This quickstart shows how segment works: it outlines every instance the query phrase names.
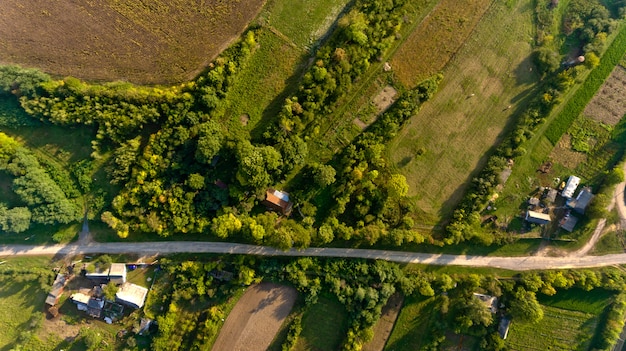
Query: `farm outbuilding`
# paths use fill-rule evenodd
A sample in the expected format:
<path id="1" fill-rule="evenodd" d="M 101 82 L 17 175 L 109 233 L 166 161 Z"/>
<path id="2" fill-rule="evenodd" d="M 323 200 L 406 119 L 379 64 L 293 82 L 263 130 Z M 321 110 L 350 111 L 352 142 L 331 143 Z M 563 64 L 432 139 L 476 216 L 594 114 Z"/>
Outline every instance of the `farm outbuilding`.
<path id="1" fill-rule="evenodd" d="M 569 232 L 572 232 L 578 220 L 575 216 L 569 215 L 565 217 L 560 221 L 560 227 L 565 230 Z"/>
<path id="2" fill-rule="evenodd" d="M 565 187 L 562 192 L 562 196 L 567 199 L 571 199 L 572 198 L 574 194 L 576 189 L 580 183 L 580 178 L 577 177 L 572 175 L 573 176 L 570 176 L 567 182 Z"/>
<path id="3" fill-rule="evenodd" d="M 498 330 L 500 337 L 504 340 L 506 339 L 508 335 L 511 322 L 511 320 L 507 318 L 502 318 L 499 323 Z"/>
<path id="4" fill-rule="evenodd" d="M 126 273 L 127 275 L 126 266 L 124 263 L 112 263 L 108 268 L 103 270 L 90 273 L 86 273 L 86 277 L 98 283 L 105 283 L 109 281 L 113 282 L 116 284 L 122 284 L 126 282 Z"/>
<path id="5" fill-rule="evenodd" d="M 545 214 L 540 212 L 528 210 L 526 214 L 525 219 L 528 222 L 542 225 L 547 224 L 551 222 L 551 219 L 549 214 Z"/>
<path id="6" fill-rule="evenodd" d="M 67 280 L 64 274 L 58 274 L 57 275 L 50 291 L 46 298 L 45 303 L 50 306 L 56 305 L 64 290 Z"/>
<path id="7" fill-rule="evenodd" d="M 593 198 L 593 195 L 589 187 L 584 187 L 579 193 L 576 198 L 567 202 L 567 206 L 573 209 L 576 213 L 584 214 L 585 210 Z"/>

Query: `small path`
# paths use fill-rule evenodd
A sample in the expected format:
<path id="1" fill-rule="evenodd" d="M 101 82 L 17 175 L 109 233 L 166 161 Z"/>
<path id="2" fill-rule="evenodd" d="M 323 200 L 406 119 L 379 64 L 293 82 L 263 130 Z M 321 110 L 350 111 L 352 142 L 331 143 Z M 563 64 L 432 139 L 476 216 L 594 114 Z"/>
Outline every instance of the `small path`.
<path id="1" fill-rule="evenodd" d="M 616 205 L 620 219 L 620 229 L 626 229 L 626 207 L 624 195 L 624 191 L 626 184 L 626 180 L 616 185 L 613 198 L 612 197 L 610 204 L 606 207 L 608 212 L 612 211 Z M 569 256 L 581 257 L 586 255 L 590 252 L 601 237 L 606 223 L 606 219 L 600 219 L 592 236 L 588 242 L 580 249 L 570 254 Z M 625 173 L 626 173 L 626 162 L 624 162 L 622 166 Z"/>
<path id="2" fill-rule="evenodd" d="M 88 219 L 88 214 L 87 211 L 84 215 L 82 227 L 81 231 L 79 234 L 79 236 L 77 244 L 82 245 L 88 245 L 93 242 L 94 242 L 93 238 L 89 230 Z"/>

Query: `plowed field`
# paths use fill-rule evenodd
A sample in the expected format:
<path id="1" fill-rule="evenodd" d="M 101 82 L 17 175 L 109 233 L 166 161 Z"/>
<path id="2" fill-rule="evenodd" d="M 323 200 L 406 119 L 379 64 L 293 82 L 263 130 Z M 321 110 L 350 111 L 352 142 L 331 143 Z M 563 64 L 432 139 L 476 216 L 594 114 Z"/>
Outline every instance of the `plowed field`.
<path id="1" fill-rule="evenodd" d="M 73 76 L 90 80 L 125 80 L 137 83 L 172 83 L 190 79 L 232 42 L 257 14 L 266 0 L 227 1 L 222 0 L 3 0 L 0 6 L 0 63 L 10 63 L 39 68 L 49 73 L 61 76 Z"/>

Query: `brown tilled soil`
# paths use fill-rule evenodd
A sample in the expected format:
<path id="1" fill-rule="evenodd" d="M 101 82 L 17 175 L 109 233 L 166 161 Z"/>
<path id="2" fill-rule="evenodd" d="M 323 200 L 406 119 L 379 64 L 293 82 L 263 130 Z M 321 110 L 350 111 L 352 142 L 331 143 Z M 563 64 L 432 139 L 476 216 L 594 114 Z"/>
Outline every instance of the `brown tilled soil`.
<path id="1" fill-rule="evenodd" d="M 38 68 L 55 75 L 76 77 L 91 80 L 125 80 L 137 83 L 157 84 L 178 82 L 188 80 L 196 75 L 231 42 L 235 39 L 260 10 L 265 0 L 228 1 L 220 0 L 155 0 L 147 1 L 125 0 L 3 0 L 0 9 L 0 63 L 9 63 Z"/>
<path id="2" fill-rule="evenodd" d="M 613 71 L 611 75 L 605 82 L 591 101 L 584 110 L 584 114 L 595 120 L 611 125 L 616 125 L 626 113 L 626 69 L 618 65 Z"/>
<path id="3" fill-rule="evenodd" d="M 231 312 L 225 322 L 212 350 L 217 351 L 262 351 L 268 348 L 281 325 L 290 312 L 297 297 L 297 293 L 294 288 L 271 283 L 262 283 L 248 289 Z"/>
<path id="4" fill-rule="evenodd" d="M 403 296 L 397 293 L 390 297 L 387 303 L 383 308 L 381 317 L 374 327 L 374 336 L 372 340 L 363 346 L 363 351 L 382 351 L 393 329 L 394 325 L 403 303 Z"/>

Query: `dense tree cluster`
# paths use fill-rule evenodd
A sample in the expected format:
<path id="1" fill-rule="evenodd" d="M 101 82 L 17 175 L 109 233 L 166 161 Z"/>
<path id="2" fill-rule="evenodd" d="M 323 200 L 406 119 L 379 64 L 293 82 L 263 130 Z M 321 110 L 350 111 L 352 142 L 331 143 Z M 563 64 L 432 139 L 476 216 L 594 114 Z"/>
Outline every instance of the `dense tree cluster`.
<path id="1" fill-rule="evenodd" d="M 40 164 L 34 155 L 16 141 L 4 133 L 0 133 L 0 171 L 10 174 L 13 178 L 13 190 L 19 197 L 24 206 L 9 208 L 0 202 L 0 228 L 6 232 L 23 232 L 29 228 L 31 222 L 43 224 L 63 224 L 72 222 L 80 218 L 81 214 L 80 208 L 74 200 L 68 197 Z"/>

